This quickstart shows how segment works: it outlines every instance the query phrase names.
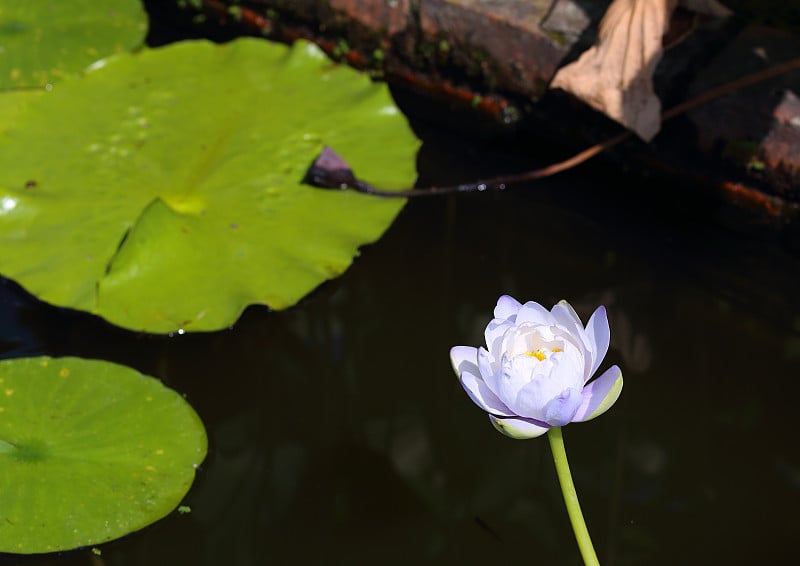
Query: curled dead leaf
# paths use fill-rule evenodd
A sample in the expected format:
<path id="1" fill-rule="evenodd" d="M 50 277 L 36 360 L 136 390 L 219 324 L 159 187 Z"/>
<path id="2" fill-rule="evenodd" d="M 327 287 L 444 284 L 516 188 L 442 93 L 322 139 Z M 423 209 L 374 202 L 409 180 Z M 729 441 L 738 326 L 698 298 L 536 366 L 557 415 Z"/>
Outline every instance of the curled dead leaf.
<path id="1" fill-rule="evenodd" d="M 550 88 L 562 88 L 593 107 L 631 130 L 648 142 L 659 131 L 661 105 L 653 89 L 652 77 L 662 54 L 662 37 L 668 25 L 670 15 L 675 5 L 675 0 L 615 0 L 609 7 L 600 25 L 598 43 L 583 53 L 577 61 L 560 69 L 555 76 Z"/>
<path id="2" fill-rule="evenodd" d="M 597 44 L 584 52 L 578 60 L 560 69 L 555 75 L 550 87 L 563 89 L 634 132 L 645 141 L 651 140 L 659 131 L 661 120 L 661 104 L 654 91 L 652 78 L 663 53 L 662 38 L 668 29 L 671 15 L 678 0 L 613 0 L 600 24 Z M 715 0 L 681 0 L 691 9 L 718 16 L 730 15 L 730 11 Z"/>

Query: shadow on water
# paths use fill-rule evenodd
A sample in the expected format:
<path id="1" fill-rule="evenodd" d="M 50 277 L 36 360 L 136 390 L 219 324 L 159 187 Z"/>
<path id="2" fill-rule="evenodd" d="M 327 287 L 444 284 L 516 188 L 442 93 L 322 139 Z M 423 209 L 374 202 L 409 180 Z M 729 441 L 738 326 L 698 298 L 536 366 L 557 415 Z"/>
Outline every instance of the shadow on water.
<path id="1" fill-rule="evenodd" d="M 545 440 L 512 441 L 498 435 L 462 391 L 449 367 L 448 350 L 454 344 L 478 344 L 496 298 L 504 293 L 549 304 L 568 298 L 584 319 L 599 303 L 608 306 L 613 344 L 603 367 L 618 362 L 625 375 L 625 391 L 614 409 L 594 422 L 566 427 L 565 437 L 579 494 L 599 555 L 606 565 L 786 563 L 794 554 L 800 499 L 800 463 L 793 416 L 800 391 L 800 303 L 797 286 L 800 260 L 777 232 L 746 230 L 717 203 L 661 180 L 624 174 L 609 165 L 593 164 L 549 180 L 509 190 L 411 201 L 382 239 L 365 249 L 349 271 L 283 313 L 252 307 L 232 329 L 209 334 L 157 337 L 124 332 L 91 317 L 38 304 L 9 281 L 0 286 L 0 343 L 4 357 L 42 353 L 111 359 L 158 377 L 187 396 L 209 429 L 210 452 L 186 501 L 192 513 L 172 515 L 141 532 L 102 546 L 100 558 L 88 550 L 30 559 L 31 564 L 285 564 L 527 563 L 569 565 L 580 563 Z M 420 186 L 473 179 L 531 165 L 501 150 L 428 136 L 420 156 Z"/>

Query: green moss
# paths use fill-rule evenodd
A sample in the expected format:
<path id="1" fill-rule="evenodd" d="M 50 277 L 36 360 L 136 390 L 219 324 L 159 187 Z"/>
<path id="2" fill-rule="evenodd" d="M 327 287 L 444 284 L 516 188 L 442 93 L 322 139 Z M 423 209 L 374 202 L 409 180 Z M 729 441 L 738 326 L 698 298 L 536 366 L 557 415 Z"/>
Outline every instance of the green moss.
<path id="1" fill-rule="evenodd" d="M 755 162 L 758 149 L 758 143 L 750 140 L 732 140 L 726 144 L 722 152 L 722 156 L 735 162 L 741 166 L 756 170 L 758 166 L 752 168 L 750 164 Z"/>
<path id="2" fill-rule="evenodd" d="M 421 55 L 424 60 L 428 60 L 432 59 L 435 53 L 435 48 L 431 43 L 425 42 L 419 46 L 419 51 Z"/>
<path id="3" fill-rule="evenodd" d="M 561 47 L 565 47 L 569 44 L 567 37 L 560 31 L 551 30 L 547 31 L 547 35 L 550 40 L 555 44 Z"/>
<path id="4" fill-rule="evenodd" d="M 348 43 L 344 38 L 340 38 L 337 42 L 332 52 L 332 55 L 337 58 L 340 58 L 346 55 L 350 51 L 350 47 Z"/>
<path id="5" fill-rule="evenodd" d="M 490 60 L 491 58 L 487 50 L 477 47 L 473 47 L 469 52 L 470 58 L 478 64 L 482 64 Z"/>
<path id="6" fill-rule="evenodd" d="M 242 9 L 238 6 L 233 6 L 233 5 L 228 7 L 227 12 L 237 21 L 241 21 L 242 17 Z"/>

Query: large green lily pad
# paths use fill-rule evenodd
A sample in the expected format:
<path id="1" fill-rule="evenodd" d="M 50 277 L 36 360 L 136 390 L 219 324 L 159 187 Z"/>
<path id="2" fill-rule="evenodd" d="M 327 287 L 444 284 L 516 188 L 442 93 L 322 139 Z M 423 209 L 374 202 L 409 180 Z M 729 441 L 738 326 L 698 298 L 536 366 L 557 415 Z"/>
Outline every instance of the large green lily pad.
<path id="1" fill-rule="evenodd" d="M 204 428 L 195 412 L 182 397 L 156 380 L 125 367 L 103 361 L 39 357 L 0 361 L 0 535 L 0 551 L 24 554 L 49 552 L 102 543 L 139 529 L 165 516 L 179 504 L 193 482 L 196 467 L 204 460 L 207 444 Z"/>
<path id="2" fill-rule="evenodd" d="M 140 0 L 6 0 L 0 3 L 0 89 L 19 87 L 40 87 L 58 80 L 66 74 L 77 72 L 99 59 L 114 53 L 127 51 L 142 44 L 147 28 L 147 20 Z"/>
<path id="3" fill-rule="evenodd" d="M 414 182 L 417 141 L 385 88 L 348 68 L 332 64 L 315 46 L 301 42 L 291 48 L 255 39 L 241 39 L 223 46 L 197 41 L 110 58 L 103 67 L 80 78 L 65 79 L 51 91 L 14 109 L 14 124 L 0 129 L 0 270 L 46 302 L 96 313 L 121 326 L 153 332 L 220 329 L 233 323 L 247 304 L 260 303 L 275 309 L 289 307 L 323 281 L 343 273 L 362 244 L 377 240 L 402 207 L 403 199 L 382 199 L 351 192 L 319 189 L 301 184 L 308 166 L 326 144 L 334 148 L 362 179 L 382 188 L 405 188 Z"/>

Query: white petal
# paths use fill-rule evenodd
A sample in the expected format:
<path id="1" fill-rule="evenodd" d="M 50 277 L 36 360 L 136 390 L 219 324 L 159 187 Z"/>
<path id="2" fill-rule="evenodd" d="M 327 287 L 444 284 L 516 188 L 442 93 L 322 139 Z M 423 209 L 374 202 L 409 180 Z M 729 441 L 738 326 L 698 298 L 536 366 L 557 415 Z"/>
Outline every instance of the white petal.
<path id="1" fill-rule="evenodd" d="M 550 359 L 554 364 L 550 379 L 555 379 L 565 387 L 572 387 L 581 390 L 585 382 L 584 376 L 585 372 L 585 352 L 580 347 L 565 341 L 563 352 L 555 352 L 550 355 Z"/>
<path id="2" fill-rule="evenodd" d="M 583 399 L 580 389 L 569 388 L 563 391 L 555 398 L 548 403 L 545 408 L 545 422 L 552 426 L 564 426 L 572 422 L 577 411 L 580 407 Z"/>
<path id="3" fill-rule="evenodd" d="M 572 307 L 567 301 L 563 300 L 554 306 L 551 312 L 561 327 L 568 331 L 570 335 L 577 339 L 585 346 L 587 346 L 587 339 L 583 324 L 577 314 Z"/>
<path id="4" fill-rule="evenodd" d="M 502 339 L 507 330 L 513 326 L 513 324 L 503 319 L 496 318 L 489 323 L 484 333 L 488 351 L 496 358 L 500 357 L 502 353 L 500 349 L 502 345 Z"/>
<path id="5" fill-rule="evenodd" d="M 553 424 L 548 416 L 548 408 L 554 399 L 562 398 L 565 391 L 573 390 L 579 393 L 583 387 L 583 379 L 582 368 L 574 366 L 568 363 L 557 363 L 547 360 L 538 363 L 532 379 L 520 389 L 516 398 L 513 402 L 509 401 L 507 405 L 518 415 Z M 570 402 L 572 416 L 580 404 L 579 399 L 573 398 Z M 567 423 L 561 423 L 556 426 L 562 426 Z"/>
<path id="6" fill-rule="evenodd" d="M 500 373 L 500 365 L 487 350 L 481 347 L 477 351 L 477 363 L 479 370 L 479 375 L 488 383 L 493 384 L 493 378 Z M 493 386 L 492 390 L 496 390 Z"/>
<path id="7" fill-rule="evenodd" d="M 551 312 L 559 322 L 569 326 L 571 328 L 579 328 L 583 329 L 583 324 L 579 317 L 569 302 L 562 299 L 553 308 Z"/>
<path id="8" fill-rule="evenodd" d="M 514 416 L 513 414 L 497 396 L 489 389 L 481 378 L 468 371 L 461 372 L 460 379 L 461 383 L 468 395 L 474 403 L 488 413 L 500 416 Z"/>
<path id="9" fill-rule="evenodd" d="M 528 301 L 519 310 L 516 317 L 516 323 L 519 324 L 527 322 L 531 322 L 536 324 L 549 325 L 556 325 L 556 318 L 543 306 L 533 301 Z"/>
<path id="10" fill-rule="evenodd" d="M 582 394 L 583 400 L 581 405 L 573 418 L 573 422 L 582 422 L 590 420 L 606 412 L 616 401 L 619 397 L 623 386 L 623 380 L 621 371 L 618 366 L 614 365 L 593 381 L 583 388 Z"/>
<path id="11" fill-rule="evenodd" d="M 586 328 L 586 334 L 589 341 L 590 341 L 592 354 L 591 355 L 592 361 L 591 370 L 586 377 L 587 381 L 596 372 L 603 360 L 608 350 L 610 339 L 610 330 L 606 310 L 604 306 L 600 306 L 594 312 L 587 323 Z"/>
<path id="12" fill-rule="evenodd" d="M 534 438 L 542 435 L 547 432 L 550 427 L 543 423 L 539 424 L 529 419 L 517 418 L 497 418 L 491 415 L 489 417 L 492 424 L 497 430 L 505 435 L 515 439 L 525 439 Z"/>
<path id="13" fill-rule="evenodd" d="M 530 383 L 537 365 L 541 363 L 534 358 L 526 356 L 519 356 L 509 361 L 504 362 L 499 373 L 496 378 L 497 382 L 490 386 L 500 399 L 516 414 L 530 417 L 533 415 L 521 413 L 517 404 L 520 391 Z"/>
<path id="14" fill-rule="evenodd" d="M 477 375 L 481 378 L 490 390 L 494 393 L 508 406 L 508 404 L 501 394 L 500 388 L 500 384 L 502 376 L 502 367 L 499 361 L 495 360 L 484 348 L 479 348 L 477 356 L 478 358 L 478 371 Z"/>
<path id="15" fill-rule="evenodd" d="M 521 307 L 521 303 L 509 295 L 504 295 L 499 298 L 496 306 L 494 310 L 494 318 L 507 319 L 515 316 Z"/>
<path id="16" fill-rule="evenodd" d="M 596 347 L 594 342 L 588 335 L 579 317 L 570 304 L 567 301 L 563 300 L 553 307 L 553 314 L 564 328 L 569 330 L 570 335 L 580 344 L 583 350 L 584 360 L 584 381 L 586 381 L 593 375 L 596 370 L 594 366 L 595 354 Z"/>
<path id="17" fill-rule="evenodd" d="M 477 358 L 477 348 L 466 346 L 456 346 L 450 349 L 451 364 L 456 375 L 460 375 L 463 371 L 469 371 L 476 374 L 478 373 Z"/>

